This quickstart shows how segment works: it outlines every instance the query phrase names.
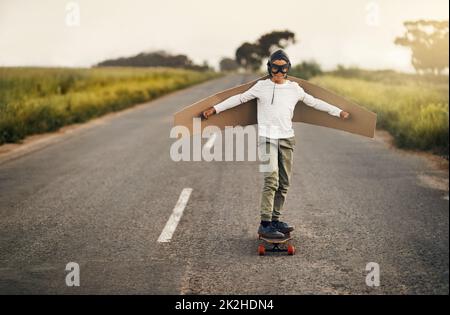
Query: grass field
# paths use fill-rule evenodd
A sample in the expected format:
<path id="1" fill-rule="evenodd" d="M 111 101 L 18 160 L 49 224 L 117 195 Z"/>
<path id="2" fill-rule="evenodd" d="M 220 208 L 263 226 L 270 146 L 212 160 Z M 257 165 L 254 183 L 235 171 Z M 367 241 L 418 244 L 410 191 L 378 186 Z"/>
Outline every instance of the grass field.
<path id="1" fill-rule="evenodd" d="M 94 68 L 90 69 L 54 68 L 5 67 L 0 69 L 0 144 L 8 142 L 16 142 L 28 135 L 52 131 L 69 124 L 83 122 L 106 113 L 119 110 L 136 104 L 156 98 L 164 94 L 219 76 L 219 73 L 209 72 L 200 72 L 178 69 L 156 68 Z"/>
<path id="2" fill-rule="evenodd" d="M 449 94 L 448 76 L 435 77 L 431 76 L 423 77 L 411 74 L 401 74 L 390 71 L 374 71 L 352 70 L 351 73 L 347 72 L 342 73 L 336 72 L 313 78 L 311 81 L 325 88 L 335 92 L 377 113 L 377 128 L 387 130 L 394 137 L 396 146 L 401 148 L 416 149 L 430 151 L 435 154 L 442 155 L 448 159 L 449 149 Z"/>
<path id="3" fill-rule="evenodd" d="M 156 68 L 117 68 L 72 69 L 66 68 L 0 68 L 0 144 L 19 141 L 28 135 L 56 130 L 65 125 L 82 122 L 109 112 L 119 110 L 157 97 L 172 91 L 222 75 L 214 72 L 200 72 L 178 69 Z M 390 71 L 373 71 L 342 68 L 311 79 L 310 81 L 339 94 L 379 114 L 376 128 L 388 130 L 393 136 L 398 147 L 425 150 L 448 157 L 449 151 L 449 86 L 448 76 L 421 76 Z"/>

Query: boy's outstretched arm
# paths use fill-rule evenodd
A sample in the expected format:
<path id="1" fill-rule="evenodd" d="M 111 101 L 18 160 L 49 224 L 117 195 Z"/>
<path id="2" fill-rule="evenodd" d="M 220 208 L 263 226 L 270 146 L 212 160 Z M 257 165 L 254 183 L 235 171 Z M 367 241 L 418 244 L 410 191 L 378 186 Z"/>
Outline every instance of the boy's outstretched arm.
<path id="1" fill-rule="evenodd" d="M 344 111 L 339 108 L 324 101 L 320 99 L 316 98 L 311 95 L 307 93 L 299 86 L 299 91 L 300 95 L 299 99 L 305 103 L 305 104 L 314 108 L 317 110 L 324 111 L 333 116 L 335 116 L 343 119 L 347 119 L 351 116 L 348 112 Z"/>
<path id="2" fill-rule="evenodd" d="M 221 112 L 247 102 L 259 96 L 259 90 L 260 92 L 259 84 L 260 80 L 253 85 L 253 86 L 243 93 L 232 96 L 202 112 L 203 118 L 208 119 L 208 117 L 214 114 L 217 114 Z"/>

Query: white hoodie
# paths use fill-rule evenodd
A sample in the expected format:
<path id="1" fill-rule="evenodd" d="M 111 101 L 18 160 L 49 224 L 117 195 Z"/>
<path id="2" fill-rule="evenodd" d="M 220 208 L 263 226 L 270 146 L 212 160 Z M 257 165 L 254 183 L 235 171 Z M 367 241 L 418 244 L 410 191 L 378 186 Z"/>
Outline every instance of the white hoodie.
<path id="1" fill-rule="evenodd" d="M 292 127 L 292 122 L 295 106 L 299 100 L 320 111 L 324 111 L 333 116 L 340 117 L 341 109 L 326 102 L 316 98 L 306 93 L 300 85 L 296 82 L 285 79 L 285 83 L 281 84 L 274 83 L 270 78 L 264 80 L 260 80 L 245 92 L 230 97 L 218 104 L 214 106 L 217 114 L 221 112 L 251 100 L 257 97 L 257 110 L 258 132 L 259 136 L 263 136 L 274 139 L 287 138 L 294 136 L 294 131 Z"/>

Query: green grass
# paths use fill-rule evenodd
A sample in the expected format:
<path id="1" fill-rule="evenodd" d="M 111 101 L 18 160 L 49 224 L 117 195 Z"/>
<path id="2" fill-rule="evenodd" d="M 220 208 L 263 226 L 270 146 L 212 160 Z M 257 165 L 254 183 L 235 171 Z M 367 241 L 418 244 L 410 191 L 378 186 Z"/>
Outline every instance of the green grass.
<path id="1" fill-rule="evenodd" d="M 0 68 L 0 144 L 19 141 L 28 135 L 56 130 L 65 125 L 82 122 L 109 112 L 116 111 L 153 99 L 170 92 L 222 75 L 214 72 L 198 72 L 180 69 L 160 68 L 131 68 L 125 67 L 81 69 L 63 68 L 17 68 Z M 355 69 L 340 69 L 309 80 L 348 98 L 378 114 L 377 128 L 389 131 L 393 136 L 398 147 L 425 150 L 448 157 L 449 151 L 449 94 L 448 76 L 423 76 L 399 73 L 390 70 L 374 71 Z"/>
<path id="2" fill-rule="evenodd" d="M 321 86 L 337 93 L 377 113 L 377 128 L 389 131 L 395 139 L 395 143 L 398 147 L 403 148 L 424 150 L 448 157 L 449 151 L 449 94 L 448 77 L 426 78 L 420 76 L 399 74 L 379 71 L 366 71 L 349 76 L 325 75 L 313 78 L 311 81 Z"/>
<path id="3" fill-rule="evenodd" d="M 0 69 L 0 144 L 19 141 L 28 135 L 57 130 L 64 125 L 83 122 L 106 113 L 123 109 L 139 103 L 151 100 L 165 94 L 222 75 L 214 72 L 199 72 L 181 69 L 159 68 L 129 68 L 125 67 L 81 69 L 63 68 L 57 68 L 6 67 Z"/>

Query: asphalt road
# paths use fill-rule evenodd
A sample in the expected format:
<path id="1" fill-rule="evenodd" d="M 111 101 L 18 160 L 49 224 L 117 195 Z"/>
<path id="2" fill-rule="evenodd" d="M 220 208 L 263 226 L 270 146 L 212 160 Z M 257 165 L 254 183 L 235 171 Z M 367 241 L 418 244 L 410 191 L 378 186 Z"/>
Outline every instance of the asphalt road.
<path id="1" fill-rule="evenodd" d="M 449 202 L 442 191 L 422 184 L 423 176 L 443 176 L 418 157 L 390 149 L 382 142 L 331 129 L 295 123 L 296 141 L 292 186 L 288 194 L 284 219 L 297 227 L 294 242 L 298 252 L 294 256 L 278 255 L 258 256 L 256 234 L 259 221 L 259 203 L 263 177 L 258 171 L 258 162 L 175 162 L 170 159 L 169 147 L 176 140 L 169 138 L 173 113 L 187 105 L 221 90 L 249 81 L 254 77 L 243 75 L 230 75 L 173 93 L 88 128 L 63 136 L 53 144 L 0 164 L 0 293 L 89 294 L 115 293 L 148 294 L 400 294 L 449 293 Z M 183 189 L 188 187 L 193 189 L 171 242 L 161 244 L 157 241 Z M 66 287 L 66 265 L 71 261 L 80 265 L 80 287 Z M 366 265 L 374 261 L 380 266 L 380 287 L 366 286 Z"/>

